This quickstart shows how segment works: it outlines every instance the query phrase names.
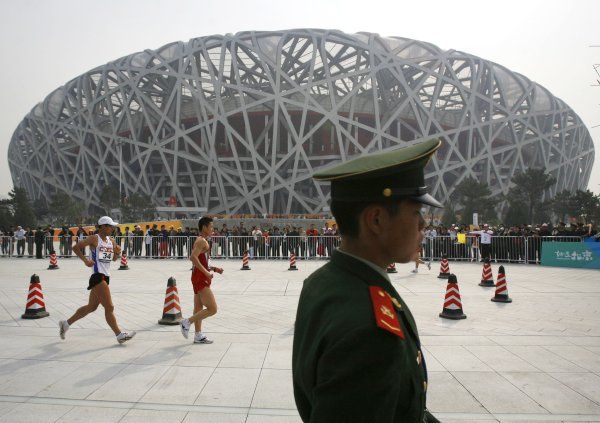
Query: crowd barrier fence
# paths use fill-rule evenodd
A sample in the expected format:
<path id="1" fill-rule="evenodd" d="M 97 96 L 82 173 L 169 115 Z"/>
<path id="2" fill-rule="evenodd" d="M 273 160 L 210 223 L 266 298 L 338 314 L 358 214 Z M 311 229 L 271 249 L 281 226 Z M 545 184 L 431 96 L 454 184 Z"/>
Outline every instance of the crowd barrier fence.
<path id="1" fill-rule="evenodd" d="M 444 254 L 450 261 L 479 261 L 486 257 L 496 262 L 539 263 L 541 258 L 541 247 L 543 242 L 584 242 L 581 236 L 552 236 L 548 237 L 530 236 L 493 236 L 490 246 L 483 245 L 478 237 L 468 235 L 461 244 L 456 237 L 445 236 L 425 237 L 422 244 L 422 256 L 427 260 L 439 261 Z M 341 240 L 338 236 L 315 236 L 214 236 L 210 238 L 211 257 L 217 259 L 241 259 L 247 250 L 250 260 L 278 259 L 288 260 L 292 251 L 298 260 L 316 259 L 327 259 L 340 244 Z M 115 240 L 127 255 L 129 259 L 184 259 L 189 258 L 196 236 L 116 236 Z M 59 258 L 76 257 L 73 251 L 73 245 L 80 239 L 75 236 L 58 237 L 58 241 L 50 236 L 37 239 L 33 236 L 18 240 L 13 237 L 4 236 L 0 238 L 0 257 L 26 257 L 47 258 L 53 250 Z"/>

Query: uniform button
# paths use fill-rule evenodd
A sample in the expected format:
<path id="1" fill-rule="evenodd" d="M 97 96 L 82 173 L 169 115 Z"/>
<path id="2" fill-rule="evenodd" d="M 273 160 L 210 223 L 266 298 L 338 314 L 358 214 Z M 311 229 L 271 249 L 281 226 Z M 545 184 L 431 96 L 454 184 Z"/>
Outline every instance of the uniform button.
<path id="1" fill-rule="evenodd" d="M 418 365 L 421 365 L 422 357 L 421 351 L 419 349 L 418 354 L 416 360 Z"/>
<path id="2" fill-rule="evenodd" d="M 425 380 L 423 383 L 424 391 L 427 391 L 427 383 Z"/>

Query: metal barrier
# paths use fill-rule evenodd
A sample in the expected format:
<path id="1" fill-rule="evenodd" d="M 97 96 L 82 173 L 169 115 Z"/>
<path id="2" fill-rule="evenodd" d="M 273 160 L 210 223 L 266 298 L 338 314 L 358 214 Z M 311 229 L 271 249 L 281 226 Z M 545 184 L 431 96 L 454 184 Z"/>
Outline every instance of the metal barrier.
<path id="1" fill-rule="evenodd" d="M 431 238 L 427 238 L 424 247 L 424 257 L 428 259 L 440 260 L 443 254 L 450 260 L 457 261 L 480 261 L 487 257 L 496 262 L 539 263 L 541 259 L 541 244 L 548 241 L 561 242 L 583 242 L 583 238 L 578 236 L 551 236 L 547 237 L 531 236 L 492 236 L 491 244 L 483 245 L 478 237 L 469 234 L 465 239 L 465 243 L 459 243 L 457 237 L 443 236 L 438 236 Z"/>
<path id="2" fill-rule="evenodd" d="M 484 255 L 488 255 L 493 262 L 540 263 L 542 243 L 550 241 L 563 242 L 584 242 L 580 236 L 554 236 L 549 237 L 527 236 L 492 236 L 492 241 L 489 247 L 481 245 L 478 236 L 467 235 L 464 243 L 459 243 L 457 237 L 439 236 L 424 239 L 423 254 L 426 259 L 440 260 L 443 254 L 451 261 L 480 261 Z M 293 251 L 298 260 L 319 259 L 328 258 L 340 244 L 340 238 L 336 236 L 258 236 L 214 236 L 209 239 L 212 258 L 241 259 L 246 250 L 250 258 L 255 260 L 270 259 L 288 260 Z M 144 236 L 122 235 L 115 237 L 115 242 L 122 247 L 129 259 L 188 259 L 197 236 Z M 80 238 L 73 236 L 45 237 L 28 236 L 20 240 L 7 236 L 0 236 L 0 257 L 28 257 L 47 258 L 53 250 L 61 258 L 75 257 L 72 247 Z"/>

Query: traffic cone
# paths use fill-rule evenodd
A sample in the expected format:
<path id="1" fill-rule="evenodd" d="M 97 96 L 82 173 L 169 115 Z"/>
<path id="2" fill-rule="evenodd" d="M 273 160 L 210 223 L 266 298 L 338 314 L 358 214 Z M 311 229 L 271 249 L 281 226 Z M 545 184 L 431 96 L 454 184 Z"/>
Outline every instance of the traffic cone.
<path id="1" fill-rule="evenodd" d="M 438 278 L 444 279 L 448 279 L 450 274 L 449 263 L 447 259 L 447 258 L 446 254 L 442 255 L 442 258 L 440 266 L 440 272 L 438 276 Z"/>
<path id="2" fill-rule="evenodd" d="M 54 270 L 59 268 L 57 261 L 57 257 L 55 252 L 53 249 L 50 254 L 50 263 L 48 269 L 49 270 Z"/>
<path id="3" fill-rule="evenodd" d="M 249 266 L 248 251 L 245 251 L 243 257 L 243 265 L 241 269 L 242 270 L 251 270 Z"/>
<path id="4" fill-rule="evenodd" d="M 398 272 L 395 266 L 395 263 L 390 263 L 392 264 L 389 264 L 386 270 L 387 274 L 396 273 Z"/>
<path id="5" fill-rule="evenodd" d="M 290 254 L 290 265 L 288 270 L 290 271 L 294 271 L 298 270 L 296 266 L 296 257 L 293 251 Z"/>
<path id="6" fill-rule="evenodd" d="M 495 285 L 493 280 L 492 269 L 491 267 L 489 258 L 486 258 L 483 266 L 481 283 L 480 281 L 479 286 L 486 287 L 494 287 Z"/>
<path id="7" fill-rule="evenodd" d="M 449 274 L 448 281 L 443 310 L 438 317 L 455 320 L 464 319 L 467 317 L 463 312 L 462 308 L 462 304 L 457 281 L 455 274 Z"/>
<path id="8" fill-rule="evenodd" d="M 513 300 L 508 296 L 508 292 L 507 285 L 505 277 L 505 271 L 503 266 L 500 266 L 498 272 L 495 294 L 491 301 L 498 302 L 509 303 Z"/>
<path id="9" fill-rule="evenodd" d="M 182 315 L 179 300 L 178 291 L 175 278 L 171 277 L 168 280 L 164 303 L 163 314 L 162 318 L 158 322 L 158 324 L 165 325 L 178 325 L 182 319 Z"/>
<path id="10" fill-rule="evenodd" d="M 119 269 L 117 270 L 129 270 L 126 254 L 124 251 L 121 256 L 121 260 Z"/>
<path id="11" fill-rule="evenodd" d="M 50 314 L 46 311 L 42 289 L 38 275 L 35 274 L 31 276 L 28 295 L 27 300 L 25 313 L 21 316 L 23 320 L 24 319 L 36 319 L 46 317 Z"/>

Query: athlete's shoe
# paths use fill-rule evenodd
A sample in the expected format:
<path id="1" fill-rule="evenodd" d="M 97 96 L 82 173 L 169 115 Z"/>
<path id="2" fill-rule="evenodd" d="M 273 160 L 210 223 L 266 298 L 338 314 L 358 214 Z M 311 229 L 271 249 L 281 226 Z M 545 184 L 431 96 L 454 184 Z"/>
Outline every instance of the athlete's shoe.
<path id="1" fill-rule="evenodd" d="M 411 271 L 413 273 L 418 273 L 418 268 L 417 270 L 416 268 Z"/>
<path id="2" fill-rule="evenodd" d="M 188 319 L 183 319 L 180 324 L 180 326 L 181 332 L 184 338 L 188 339 L 190 327 L 190 323 Z"/>
<path id="3" fill-rule="evenodd" d="M 203 335 L 202 336 L 196 335 L 194 338 L 194 343 L 201 344 L 212 344 L 213 342 L 214 341 L 210 339 Z"/>
<path id="4" fill-rule="evenodd" d="M 136 332 L 134 331 L 130 331 L 132 332 L 122 332 L 118 335 L 117 336 L 117 340 L 119 344 L 122 344 L 131 339 L 136 335 Z"/>
<path id="5" fill-rule="evenodd" d="M 427 264 L 428 270 L 431 270 L 431 261 L 428 261 Z"/>
<path id="6" fill-rule="evenodd" d="M 59 332 L 60 338 L 64 340 L 65 339 L 65 335 L 70 326 L 66 320 L 60 320 L 59 323 Z"/>

